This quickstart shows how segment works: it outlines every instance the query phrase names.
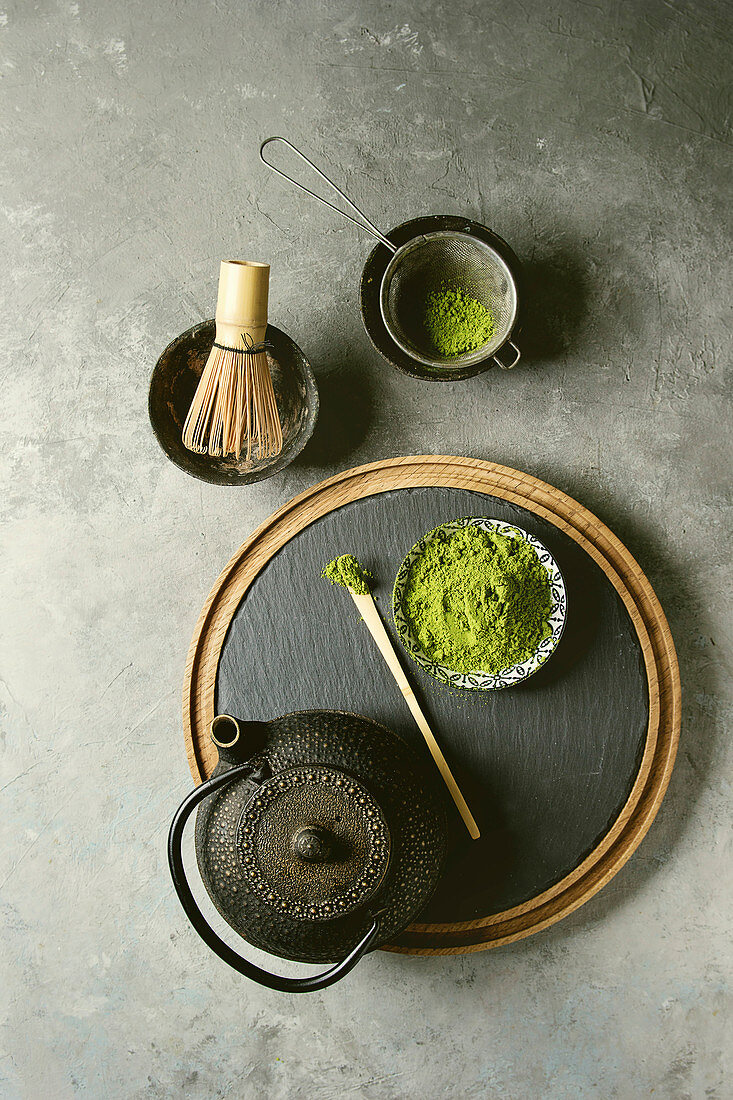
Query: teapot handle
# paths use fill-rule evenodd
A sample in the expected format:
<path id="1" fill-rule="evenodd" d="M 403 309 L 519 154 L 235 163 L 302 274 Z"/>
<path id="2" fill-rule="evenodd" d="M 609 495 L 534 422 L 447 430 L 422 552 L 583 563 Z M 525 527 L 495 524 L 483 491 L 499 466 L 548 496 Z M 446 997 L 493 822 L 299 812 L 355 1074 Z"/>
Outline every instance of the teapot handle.
<path id="1" fill-rule="evenodd" d="M 171 825 L 168 840 L 168 861 L 175 890 L 189 921 L 208 947 L 224 961 L 240 973 L 264 986 L 283 992 L 298 993 L 312 992 L 328 987 L 349 973 L 371 946 L 379 931 L 379 913 L 373 914 L 370 928 L 346 958 L 323 973 L 308 977 L 292 978 L 271 973 L 246 960 L 217 935 L 198 906 L 186 878 L 182 854 L 182 843 L 185 826 L 193 810 L 208 796 L 238 778 L 242 778 L 251 773 L 251 764 L 245 763 L 234 767 L 206 781 L 192 791 L 178 808 Z"/>

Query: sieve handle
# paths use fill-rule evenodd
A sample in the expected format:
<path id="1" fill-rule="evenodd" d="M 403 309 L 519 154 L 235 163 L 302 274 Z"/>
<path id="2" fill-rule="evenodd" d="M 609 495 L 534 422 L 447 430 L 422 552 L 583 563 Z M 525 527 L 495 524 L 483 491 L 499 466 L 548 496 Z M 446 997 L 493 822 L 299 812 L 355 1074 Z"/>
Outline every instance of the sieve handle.
<path id="1" fill-rule="evenodd" d="M 521 353 L 518 347 L 511 340 L 507 340 L 500 350 L 501 351 L 504 347 L 509 346 L 515 352 L 515 357 L 512 362 L 506 363 L 501 359 L 498 353 L 493 356 L 494 361 L 504 370 L 509 370 L 515 367 L 521 358 Z"/>
<path id="2" fill-rule="evenodd" d="M 350 221 L 359 228 L 368 232 L 393 253 L 398 250 L 390 240 L 384 236 L 370 220 L 331 179 L 326 176 L 305 154 L 286 139 L 280 136 L 274 136 L 264 140 L 260 147 L 260 159 L 266 166 L 304 192 Z M 303 161 L 324 181 L 330 186 L 358 216 L 360 220 L 347 213 L 286 173 L 265 158 L 264 151 L 267 146 L 275 142 L 281 142 L 296 154 Z"/>

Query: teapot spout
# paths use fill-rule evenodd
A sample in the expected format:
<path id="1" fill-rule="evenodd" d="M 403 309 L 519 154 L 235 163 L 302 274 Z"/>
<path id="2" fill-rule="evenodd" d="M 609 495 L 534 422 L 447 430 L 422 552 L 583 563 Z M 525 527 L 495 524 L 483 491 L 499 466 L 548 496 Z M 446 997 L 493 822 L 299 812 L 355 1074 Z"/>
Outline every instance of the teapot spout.
<path id="1" fill-rule="evenodd" d="M 220 764 L 224 769 L 243 763 L 260 749 L 264 743 L 267 724 L 260 722 L 246 722 L 227 714 L 219 714 L 211 721 L 210 736 L 218 751 Z"/>

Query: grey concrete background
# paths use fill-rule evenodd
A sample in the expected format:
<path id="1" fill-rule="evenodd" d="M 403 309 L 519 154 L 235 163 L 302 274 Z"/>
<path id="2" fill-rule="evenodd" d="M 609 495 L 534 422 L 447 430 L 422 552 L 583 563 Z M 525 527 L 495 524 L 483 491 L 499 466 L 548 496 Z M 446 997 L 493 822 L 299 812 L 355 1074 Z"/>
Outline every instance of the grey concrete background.
<path id="1" fill-rule="evenodd" d="M 730 1097 L 730 721 L 731 701 L 729 304 L 730 7 L 714 0 L 439 2 L 303 2 L 18 0 L 0 9 L 0 229 L 3 244 L 2 375 L 2 710 L 0 893 L 2 901 L 0 1092 L 4 1097 L 154 1097 L 341 1098 Z M 249 985 L 209 955 L 186 923 L 169 887 L 163 845 L 170 813 L 190 785 L 182 744 L 179 696 L 185 654 L 198 610 L 222 565 L 255 525 L 297 491 L 341 468 L 383 456 L 423 451 L 465 453 L 529 470 L 570 492 L 610 524 L 638 557 L 663 601 L 679 648 L 685 693 L 683 741 L 669 795 L 647 840 L 609 888 L 563 924 L 516 946 L 464 958 L 413 959 L 378 953 L 332 991 L 296 1001 Z M 256 160 L 259 138 L 279 131 L 308 148 L 386 228 L 423 212 L 466 213 L 510 240 L 531 273 L 525 357 L 519 369 L 440 387 L 407 379 L 378 360 L 360 327 L 356 290 L 369 239 L 269 176 Z M 299 461 L 271 482 L 239 490 L 197 484 L 165 461 L 146 422 L 146 384 L 156 356 L 175 334 L 213 313 L 218 260 L 226 256 L 272 260 L 271 315 L 311 356 L 323 395 L 321 427 Z"/>

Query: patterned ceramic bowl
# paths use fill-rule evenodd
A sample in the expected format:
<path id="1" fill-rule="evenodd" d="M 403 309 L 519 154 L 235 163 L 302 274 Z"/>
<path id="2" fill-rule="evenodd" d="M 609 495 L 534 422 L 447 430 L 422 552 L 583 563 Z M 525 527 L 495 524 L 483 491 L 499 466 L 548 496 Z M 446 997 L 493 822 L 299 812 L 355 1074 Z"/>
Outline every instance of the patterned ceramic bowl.
<path id="1" fill-rule="evenodd" d="M 519 527 L 505 522 L 483 517 L 466 517 L 439 526 L 425 535 L 408 553 L 401 565 L 396 578 L 393 595 L 393 615 L 398 634 L 409 655 L 423 668 L 437 679 L 453 687 L 477 690 L 494 690 L 517 684 L 527 679 L 545 663 L 558 645 L 565 624 L 567 600 L 563 577 L 553 557 L 540 541 Z M 402 610 L 403 594 L 411 566 L 422 553 L 429 542 L 439 533 L 452 532 L 469 525 L 506 536 L 523 540 L 535 550 L 550 582 L 552 601 L 551 613 L 548 621 L 551 634 L 540 643 L 533 655 L 522 663 L 495 674 L 482 672 L 460 673 L 435 663 L 422 651 Z"/>

